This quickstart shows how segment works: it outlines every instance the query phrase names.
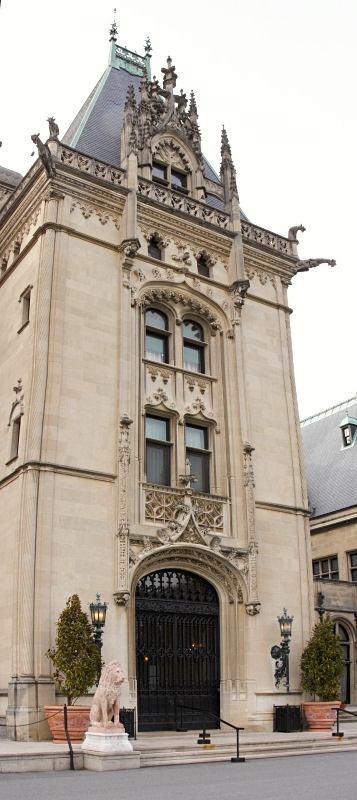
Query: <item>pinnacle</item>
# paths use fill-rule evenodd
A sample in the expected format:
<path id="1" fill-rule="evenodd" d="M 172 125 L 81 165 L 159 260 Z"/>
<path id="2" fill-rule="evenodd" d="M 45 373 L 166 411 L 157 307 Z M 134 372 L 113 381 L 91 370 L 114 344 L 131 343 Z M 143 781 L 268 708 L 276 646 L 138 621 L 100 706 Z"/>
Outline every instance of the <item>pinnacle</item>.
<path id="1" fill-rule="evenodd" d="M 136 108 L 136 104 L 134 88 L 133 83 L 130 83 L 128 88 L 127 93 L 125 104 L 125 111 Z"/>
<path id="2" fill-rule="evenodd" d="M 190 94 L 190 99 L 189 114 L 190 116 L 194 115 L 197 117 L 198 115 L 196 102 L 194 93 L 192 90 Z"/>

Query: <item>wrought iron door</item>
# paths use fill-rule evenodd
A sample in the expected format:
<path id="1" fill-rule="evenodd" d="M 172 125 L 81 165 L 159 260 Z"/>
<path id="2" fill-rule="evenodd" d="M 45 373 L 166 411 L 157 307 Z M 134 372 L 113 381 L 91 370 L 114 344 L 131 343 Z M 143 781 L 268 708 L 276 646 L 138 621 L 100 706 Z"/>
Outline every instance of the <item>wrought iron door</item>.
<path id="1" fill-rule="evenodd" d="M 142 731 L 189 729 L 196 729 L 207 723 L 212 729 L 220 724 L 204 713 L 210 712 L 219 716 L 219 605 L 216 591 L 207 581 L 192 573 L 174 569 L 162 569 L 145 576 L 139 580 L 136 590 L 136 642 L 138 709 L 138 728 Z"/>

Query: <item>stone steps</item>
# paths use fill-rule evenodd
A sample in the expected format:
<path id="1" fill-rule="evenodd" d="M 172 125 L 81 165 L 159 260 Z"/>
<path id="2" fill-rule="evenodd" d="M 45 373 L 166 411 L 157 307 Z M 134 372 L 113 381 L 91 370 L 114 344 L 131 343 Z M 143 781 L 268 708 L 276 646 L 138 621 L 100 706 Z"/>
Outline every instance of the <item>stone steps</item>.
<path id="1" fill-rule="evenodd" d="M 235 735 L 215 731 L 211 736 L 211 745 L 197 745 L 198 733 L 191 732 L 187 734 L 140 734 L 136 741 L 131 740 L 135 751 L 140 753 L 140 767 L 179 765 L 208 762 L 230 762 L 231 758 L 236 756 Z M 357 723 L 352 731 L 351 726 L 346 726 L 343 737 L 339 739 L 328 733 L 301 732 L 288 734 L 276 733 L 256 734 L 248 732 L 241 734 L 240 756 L 248 760 L 252 759 L 295 756 L 319 753 L 324 754 L 353 750 L 357 752 Z M 67 745 L 55 745 L 49 742 L 33 743 L 0 741 L 0 773 L 63 770 L 69 770 L 69 757 Z M 79 745 L 74 745 L 75 769 L 79 770 L 83 769 L 83 754 Z"/>
<path id="2" fill-rule="evenodd" d="M 322 740 L 318 741 L 300 741 L 257 744 L 242 743 L 240 749 L 240 756 L 246 759 L 304 755 L 308 754 L 338 752 L 349 750 L 357 750 L 357 737 L 350 738 L 345 736 L 341 739 Z M 233 744 L 228 746 L 220 745 L 215 745 L 213 749 L 203 745 L 197 745 L 196 748 L 190 747 L 173 748 L 141 749 L 140 765 L 143 767 L 206 762 L 227 761 L 236 756 L 236 748 Z"/>

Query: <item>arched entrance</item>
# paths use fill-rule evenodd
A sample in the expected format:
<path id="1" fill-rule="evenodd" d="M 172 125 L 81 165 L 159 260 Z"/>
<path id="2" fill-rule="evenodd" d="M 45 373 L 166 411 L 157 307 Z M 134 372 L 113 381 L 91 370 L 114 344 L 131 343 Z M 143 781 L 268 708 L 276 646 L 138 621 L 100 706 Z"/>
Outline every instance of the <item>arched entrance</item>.
<path id="1" fill-rule="evenodd" d="M 343 703 L 350 704 L 350 679 L 351 661 L 350 646 L 351 648 L 350 639 L 346 627 L 339 622 L 335 622 L 335 633 L 339 636 L 341 645 L 341 652 L 343 661 L 344 669 L 341 679 L 341 699 Z"/>
<path id="2" fill-rule="evenodd" d="M 219 723 L 204 713 L 220 714 L 219 695 L 219 601 L 214 587 L 200 576 L 183 570 L 169 568 L 158 570 L 144 576 L 137 583 L 135 599 L 136 603 L 136 653 L 138 708 L 138 728 L 142 731 L 196 729 L 209 722 L 210 727 L 218 727 Z"/>

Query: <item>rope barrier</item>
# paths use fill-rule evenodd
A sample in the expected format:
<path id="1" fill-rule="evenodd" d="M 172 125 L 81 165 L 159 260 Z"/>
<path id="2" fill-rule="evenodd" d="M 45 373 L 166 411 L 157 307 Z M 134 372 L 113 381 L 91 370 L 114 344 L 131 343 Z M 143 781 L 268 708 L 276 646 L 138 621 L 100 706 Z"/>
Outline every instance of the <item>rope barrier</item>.
<path id="1" fill-rule="evenodd" d="M 17 724 L 16 722 L 16 728 L 21 727 L 28 727 L 35 724 L 39 724 L 57 715 L 62 712 L 62 708 L 57 712 L 55 712 L 49 716 L 41 719 L 42 720 L 37 720 L 33 722 L 29 723 Z M 0 723 L 0 727 L 8 727 L 7 724 Z M 9 727 L 13 727 L 10 724 Z M 14 725 L 15 727 L 15 722 Z"/>

